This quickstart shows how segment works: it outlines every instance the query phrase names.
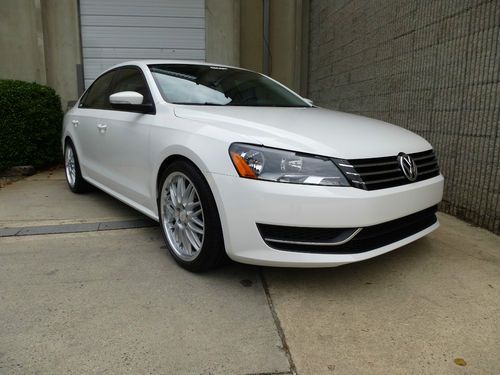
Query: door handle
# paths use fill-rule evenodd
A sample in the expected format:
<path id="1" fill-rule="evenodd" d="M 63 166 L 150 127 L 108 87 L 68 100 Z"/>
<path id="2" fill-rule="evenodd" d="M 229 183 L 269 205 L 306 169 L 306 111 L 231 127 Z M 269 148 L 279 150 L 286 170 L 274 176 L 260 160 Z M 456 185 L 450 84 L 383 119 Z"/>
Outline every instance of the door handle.
<path id="1" fill-rule="evenodd" d="M 78 127 L 79 121 L 77 120 L 73 120 L 71 121 L 73 125 L 75 128 Z"/>
<path id="2" fill-rule="evenodd" d="M 97 127 L 101 133 L 104 133 L 106 131 L 107 127 L 107 125 L 105 124 L 98 124 Z"/>

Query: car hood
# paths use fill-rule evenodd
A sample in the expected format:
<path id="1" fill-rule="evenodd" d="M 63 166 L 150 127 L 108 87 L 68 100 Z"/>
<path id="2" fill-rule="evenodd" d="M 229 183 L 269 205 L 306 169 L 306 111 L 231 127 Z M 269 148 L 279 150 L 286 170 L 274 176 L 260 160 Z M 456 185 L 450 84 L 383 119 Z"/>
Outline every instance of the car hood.
<path id="1" fill-rule="evenodd" d="M 234 134 L 241 134 L 242 139 L 234 139 L 234 142 L 248 142 L 248 138 L 254 142 L 266 146 L 292 150 L 301 152 L 349 159 L 379 157 L 396 155 L 400 152 L 411 153 L 427 150 L 431 148 L 430 144 L 421 137 L 405 129 L 377 120 L 360 116 L 314 107 L 305 108 L 202 106 L 176 106 L 175 111 L 176 116 L 209 124 L 215 127 L 214 131 L 221 129 L 227 130 Z"/>

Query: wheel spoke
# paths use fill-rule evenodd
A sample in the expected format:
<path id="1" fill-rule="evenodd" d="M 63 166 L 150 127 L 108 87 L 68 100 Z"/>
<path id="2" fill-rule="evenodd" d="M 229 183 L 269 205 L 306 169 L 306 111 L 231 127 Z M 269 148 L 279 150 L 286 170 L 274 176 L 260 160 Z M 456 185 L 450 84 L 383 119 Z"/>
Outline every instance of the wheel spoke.
<path id="1" fill-rule="evenodd" d="M 185 206 L 186 205 L 190 202 L 192 194 L 193 196 L 194 194 L 194 189 L 193 185 L 189 183 L 184 192 L 182 199 L 182 202 Z"/>
<path id="2" fill-rule="evenodd" d="M 194 202 L 190 202 L 187 204 L 186 205 L 186 210 L 191 211 L 193 210 L 200 205 L 200 202 L 198 201 Z"/>
<path id="3" fill-rule="evenodd" d="M 199 251 L 201 247 L 201 244 L 199 239 L 196 234 L 195 235 L 189 227 L 188 227 L 186 231 L 186 234 L 189 241 L 196 251 Z"/>
<path id="4" fill-rule="evenodd" d="M 187 237 L 185 228 L 184 228 L 180 231 L 181 235 L 181 241 L 184 249 L 188 255 L 191 255 L 192 253 L 191 245 Z"/>
<path id="5" fill-rule="evenodd" d="M 175 210 L 169 202 L 167 202 L 163 207 L 163 211 L 164 215 L 166 215 L 169 220 L 173 219 L 175 215 Z"/>
<path id="6" fill-rule="evenodd" d="M 176 242 L 179 242 L 179 229 L 177 225 L 174 225 L 173 231 L 174 235 L 174 238 Z"/>
<path id="7" fill-rule="evenodd" d="M 204 233 L 203 228 L 203 227 L 200 228 L 196 226 L 193 222 L 189 222 L 188 225 L 189 228 L 193 231 L 197 233 L 202 234 Z"/>
<path id="8" fill-rule="evenodd" d="M 172 206 L 171 202 L 167 202 L 166 206 L 165 206 L 169 213 L 171 213 L 173 215 L 175 211 L 173 206 Z"/>
<path id="9" fill-rule="evenodd" d="M 197 257 L 203 246 L 205 231 L 203 211 L 198 192 L 195 186 L 187 176 L 180 172 L 172 172 L 166 179 L 163 185 L 160 205 L 162 212 L 162 226 L 164 230 L 168 244 L 175 255 L 184 260 L 191 261 Z"/>
<path id="10" fill-rule="evenodd" d="M 191 221 L 192 219 L 193 218 L 197 216 L 201 213 L 202 213 L 202 209 L 200 208 L 199 210 L 192 212 L 189 213 L 188 216 Z"/>
<path id="11" fill-rule="evenodd" d="M 196 217 L 193 217 L 189 220 L 194 223 L 200 227 L 204 228 L 204 224 L 201 220 Z"/>
<path id="12" fill-rule="evenodd" d="M 183 195 L 185 190 L 185 184 L 184 177 L 183 179 L 180 175 L 179 178 L 177 180 L 177 189 L 176 193 L 178 201 L 178 204 L 181 204 L 182 202 Z"/>
<path id="13" fill-rule="evenodd" d="M 169 186 L 170 197 L 175 208 L 176 207 L 178 206 L 177 196 L 177 193 L 174 185 L 173 184 Z"/>

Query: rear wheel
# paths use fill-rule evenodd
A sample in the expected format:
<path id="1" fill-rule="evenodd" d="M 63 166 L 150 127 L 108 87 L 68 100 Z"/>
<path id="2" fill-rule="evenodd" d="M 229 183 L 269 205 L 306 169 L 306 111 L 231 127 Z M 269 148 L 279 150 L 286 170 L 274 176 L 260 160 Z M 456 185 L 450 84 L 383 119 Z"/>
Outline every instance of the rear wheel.
<path id="1" fill-rule="evenodd" d="M 214 198 L 209 187 L 202 174 L 189 162 L 182 160 L 178 160 L 169 165 L 164 172 L 160 181 L 160 186 L 158 206 L 162 231 L 168 249 L 178 264 L 191 271 L 198 272 L 216 267 L 223 263 L 226 257 L 220 220 Z"/>
<path id="2" fill-rule="evenodd" d="M 65 148 L 64 156 L 65 168 L 65 172 L 67 183 L 71 191 L 75 193 L 82 193 L 86 192 L 90 190 L 90 186 L 82 177 L 78 159 L 75 149 L 71 141 L 67 141 Z"/>

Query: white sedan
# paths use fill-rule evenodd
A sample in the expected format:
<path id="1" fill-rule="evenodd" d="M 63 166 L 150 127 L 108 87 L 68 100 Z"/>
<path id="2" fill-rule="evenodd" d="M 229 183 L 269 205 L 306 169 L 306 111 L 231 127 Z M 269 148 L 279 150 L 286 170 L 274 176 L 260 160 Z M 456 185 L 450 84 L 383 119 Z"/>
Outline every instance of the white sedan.
<path id="1" fill-rule="evenodd" d="M 308 267 L 336 266 L 377 256 L 412 242 L 437 228 L 436 207 L 442 198 L 443 181 L 432 146 L 421 137 L 405 129 L 377 120 L 320 108 L 269 77 L 244 69 L 210 64 L 161 60 L 127 62 L 109 69 L 96 79 L 65 117 L 62 141 L 64 149 L 66 177 L 70 189 L 76 193 L 85 192 L 91 184 L 159 222 L 169 251 L 180 265 L 192 271 L 202 271 L 219 265 L 228 257 L 239 262 L 271 266 Z"/>

